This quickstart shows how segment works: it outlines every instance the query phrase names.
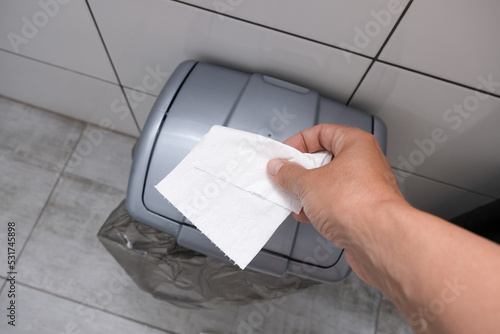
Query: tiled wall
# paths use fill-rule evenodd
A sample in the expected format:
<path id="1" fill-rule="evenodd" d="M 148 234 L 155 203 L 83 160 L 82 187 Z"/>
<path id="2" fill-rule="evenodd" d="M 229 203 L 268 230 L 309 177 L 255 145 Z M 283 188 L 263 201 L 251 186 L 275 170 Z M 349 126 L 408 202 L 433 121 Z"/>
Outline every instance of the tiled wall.
<path id="1" fill-rule="evenodd" d="M 500 19 L 500 2 L 493 0 L 468 1 L 464 0 L 347 0 L 325 1 L 295 0 L 140 0 L 20 0 L 0 3 L 0 94 L 27 103 L 133 135 L 138 134 L 159 91 L 177 64 L 186 59 L 197 59 L 253 72 L 260 72 L 315 89 L 327 96 L 377 115 L 385 121 L 389 130 L 388 158 L 396 173 L 402 190 L 409 201 L 421 209 L 449 218 L 500 196 L 500 84 Z"/>

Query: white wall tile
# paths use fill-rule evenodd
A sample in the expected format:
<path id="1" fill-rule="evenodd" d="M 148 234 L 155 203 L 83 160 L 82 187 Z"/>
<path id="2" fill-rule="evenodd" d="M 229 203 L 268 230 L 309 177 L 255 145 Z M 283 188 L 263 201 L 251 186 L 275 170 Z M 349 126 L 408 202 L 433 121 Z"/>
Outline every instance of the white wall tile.
<path id="1" fill-rule="evenodd" d="M 87 6 L 84 0 L 49 0 L 35 1 L 22 0 L 18 1 L 2 1 L 0 15 L 0 48 L 27 56 L 102 79 L 116 83 L 116 78 Z"/>
<path id="2" fill-rule="evenodd" d="M 409 0 L 378 0 L 374 1 L 358 0 L 319 1 L 301 0 L 277 0 L 273 1 L 257 0 L 182 0 L 180 1 L 193 4 L 235 17 L 240 18 L 325 43 L 355 51 L 370 56 L 375 56 L 407 4 Z M 224 20 L 223 15 L 219 19 Z"/>
<path id="3" fill-rule="evenodd" d="M 376 63 L 369 72 L 352 101 L 352 105 L 376 114 L 384 120 L 388 128 L 388 158 L 392 166 L 409 170 L 417 174 L 491 196 L 500 197 L 500 132 L 498 128 L 500 121 L 500 99 L 387 65 Z"/>
<path id="4" fill-rule="evenodd" d="M 498 36 L 500 29 L 500 2 L 495 0 L 479 0 L 475 1 L 461 0 L 415 0 L 380 56 L 383 60 L 471 86 L 476 88 L 478 75 L 492 74 L 495 79 L 500 80 L 500 40 Z"/>
<path id="5" fill-rule="evenodd" d="M 135 136 L 139 134 L 122 93 L 118 86 L 69 71 L 31 60 L 0 50 L 0 71 L 2 75 L 0 82 L 0 94 L 20 101 L 68 116 L 108 128 L 113 128 L 118 131 Z"/>
<path id="6" fill-rule="evenodd" d="M 121 80 L 126 87 L 133 88 L 144 86 L 143 81 L 148 74 L 148 68 L 157 69 L 159 81 L 170 74 L 181 61 L 188 59 L 197 59 L 252 72 L 261 72 L 317 90 L 341 101 L 346 101 L 369 64 L 369 59 L 352 55 L 349 63 L 341 51 L 315 43 L 229 18 L 221 20 L 218 15 L 183 4 L 171 1 L 146 0 L 142 1 L 122 0 L 98 1 L 92 0 L 90 4 Z M 158 85 L 155 89 L 147 92 L 157 95 L 163 85 Z"/>
<path id="7" fill-rule="evenodd" d="M 401 174 L 398 170 L 394 170 L 396 175 L 404 175 L 404 177 L 399 177 L 398 185 L 406 200 L 413 206 L 421 210 L 438 216 L 444 219 L 450 219 L 484 204 L 488 203 L 494 199 L 492 198 L 467 191 L 445 184 L 414 175 L 405 173 Z"/>
<path id="8" fill-rule="evenodd" d="M 142 130 L 149 114 L 156 100 L 156 96 L 150 95 L 143 92 L 134 90 L 125 87 L 125 93 L 129 101 L 130 105 L 139 125 L 140 129 Z"/>

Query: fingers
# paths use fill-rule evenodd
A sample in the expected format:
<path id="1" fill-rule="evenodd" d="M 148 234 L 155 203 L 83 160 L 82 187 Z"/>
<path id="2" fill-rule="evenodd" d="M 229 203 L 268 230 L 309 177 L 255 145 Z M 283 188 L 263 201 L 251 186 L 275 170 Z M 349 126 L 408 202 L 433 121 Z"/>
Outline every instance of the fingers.
<path id="1" fill-rule="evenodd" d="M 323 123 L 303 131 L 285 140 L 284 143 L 295 148 L 300 151 L 306 153 L 312 153 L 324 150 L 331 151 L 334 155 L 340 151 L 342 147 L 344 139 L 349 132 L 355 129 L 347 126 L 328 123 Z"/>
<path id="2" fill-rule="evenodd" d="M 285 160 L 279 159 L 273 159 L 269 161 L 267 167 L 268 173 L 273 181 L 285 190 L 298 196 L 300 196 L 301 191 L 300 187 L 300 181 L 301 177 L 305 175 L 309 171 L 301 166 L 297 164 L 289 162 Z"/>
<path id="3" fill-rule="evenodd" d="M 300 165 L 288 162 L 289 161 L 278 159 L 273 159 L 269 161 L 267 166 L 268 172 L 272 180 L 276 183 L 281 187 L 287 191 L 298 195 L 301 193 L 299 180 L 300 176 L 305 175 L 308 171 Z M 310 221 L 302 209 L 299 214 L 292 213 L 293 217 L 298 221 L 306 223 L 310 223 Z"/>
<path id="4" fill-rule="evenodd" d="M 302 209 L 299 214 L 296 214 L 292 212 L 292 216 L 299 222 L 306 223 L 311 223 L 310 219 L 307 217 L 303 209 Z"/>

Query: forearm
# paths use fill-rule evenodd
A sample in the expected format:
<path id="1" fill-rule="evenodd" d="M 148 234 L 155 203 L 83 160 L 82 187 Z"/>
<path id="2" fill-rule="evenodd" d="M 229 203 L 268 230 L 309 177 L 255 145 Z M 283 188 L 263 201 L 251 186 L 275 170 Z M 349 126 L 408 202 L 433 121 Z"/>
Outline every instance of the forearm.
<path id="1" fill-rule="evenodd" d="M 346 254 L 355 264 L 366 280 L 378 288 L 393 301 L 417 333 L 426 331 L 440 333 L 500 332 L 498 316 L 500 312 L 500 246 L 436 217 L 417 210 L 403 202 L 381 204 L 379 209 L 365 213 L 364 222 L 359 228 L 353 225 L 348 239 L 357 241 L 346 245 Z M 470 305 L 481 305 L 471 311 Z"/>
<path id="2" fill-rule="evenodd" d="M 500 293 L 500 246 L 440 219 L 412 208 L 403 198 L 389 164 L 372 135 L 358 129 L 332 124 L 321 124 L 289 138 L 286 143 L 303 152 L 331 151 L 335 158 L 325 166 L 310 170 L 282 160 L 271 160 L 268 166 L 269 176 L 285 190 L 295 194 L 301 199 L 304 209 L 300 214 L 295 216 L 299 221 L 310 222 L 325 236 L 338 246 L 344 248 L 347 260 L 356 274 L 366 282 L 378 288 L 392 300 L 417 332 L 452 333 L 500 333 Z"/>

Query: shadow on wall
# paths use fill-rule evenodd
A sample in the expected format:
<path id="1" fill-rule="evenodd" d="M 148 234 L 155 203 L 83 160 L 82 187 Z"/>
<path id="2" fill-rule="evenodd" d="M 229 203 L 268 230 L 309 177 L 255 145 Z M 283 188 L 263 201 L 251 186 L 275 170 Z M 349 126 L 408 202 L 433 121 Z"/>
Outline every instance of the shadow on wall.
<path id="1" fill-rule="evenodd" d="M 497 243 L 500 244 L 500 200 L 497 199 L 487 204 L 470 211 L 450 220 L 451 222 L 472 232 Z"/>

